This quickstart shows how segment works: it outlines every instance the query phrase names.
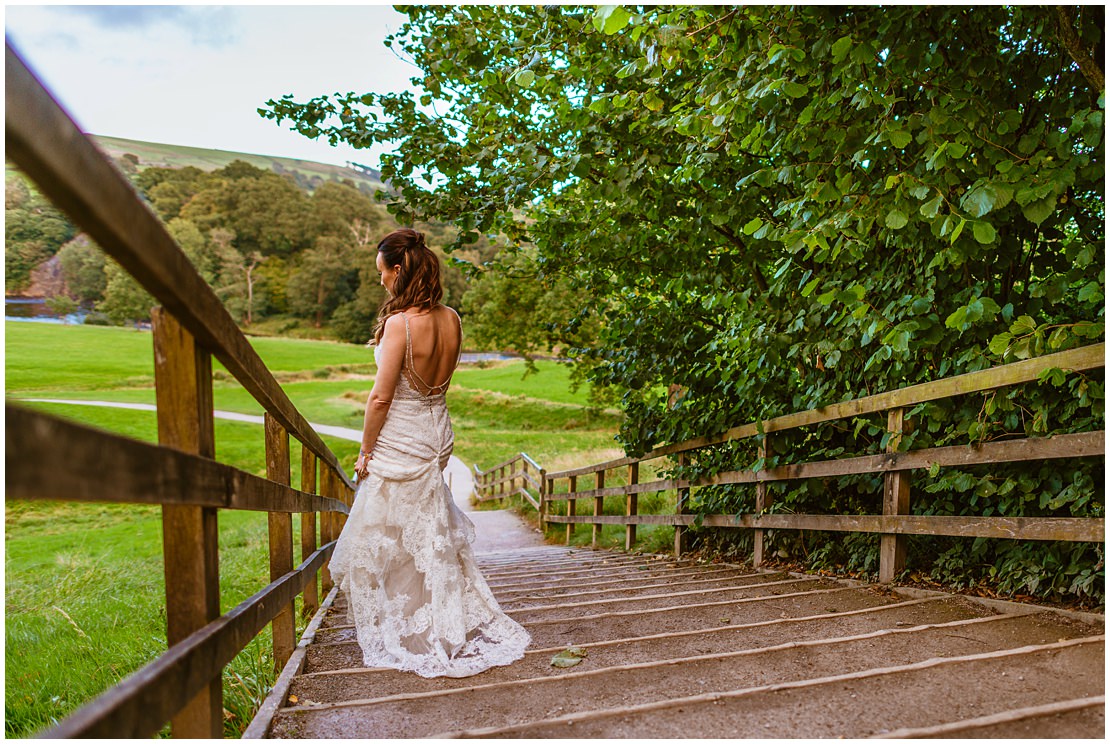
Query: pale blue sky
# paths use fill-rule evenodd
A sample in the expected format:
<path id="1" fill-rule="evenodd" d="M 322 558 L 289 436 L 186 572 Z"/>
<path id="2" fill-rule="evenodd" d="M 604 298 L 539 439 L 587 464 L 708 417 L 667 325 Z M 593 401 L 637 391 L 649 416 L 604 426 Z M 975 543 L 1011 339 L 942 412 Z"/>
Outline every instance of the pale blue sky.
<path id="1" fill-rule="evenodd" d="M 419 71 L 384 47 L 383 38 L 399 29 L 406 18 L 387 5 L 186 5 L 8 5 L 4 8 L 6 32 L 14 47 L 85 131 L 94 134 L 341 164 L 350 160 L 376 166 L 378 152 L 329 147 L 325 141 L 315 142 L 260 117 L 256 111 L 268 99 L 291 93 L 301 100 L 326 93 L 404 90 Z"/>

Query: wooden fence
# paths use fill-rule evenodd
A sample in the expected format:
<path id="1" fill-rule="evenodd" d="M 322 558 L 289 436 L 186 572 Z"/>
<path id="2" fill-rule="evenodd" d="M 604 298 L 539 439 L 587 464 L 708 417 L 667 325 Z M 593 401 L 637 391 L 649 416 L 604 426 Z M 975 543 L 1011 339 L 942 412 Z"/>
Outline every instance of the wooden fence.
<path id="1" fill-rule="evenodd" d="M 501 501 L 514 496 L 521 496 L 538 510 L 542 509 L 544 503 L 540 500 L 547 472 L 525 453 L 520 453 L 512 458 L 483 472 L 475 464 L 475 497 L 478 502 L 497 500 Z"/>
<path id="2" fill-rule="evenodd" d="M 319 607 L 318 573 L 326 593 L 332 586 L 327 564 L 351 502 L 353 487 L 337 459 L 288 398 L 215 295 L 127 181 L 80 130 L 8 45 L 6 49 L 6 132 L 8 157 L 60 208 L 162 304 L 152 312 L 159 445 L 152 445 L 99 431 L 11 404 L 6 404 L 6 498 L 153 504 L 162 505 L 168 651 L 47 731 L 45 737 L 149 738 L 170 721 L 174 737 L 219 738 L 223 737 L 222 670 L 268 623 L 272 623 L 274 660 L 280 670 L 295 647 L 295 597 L 301 593 L 306 615 Z M 214 355 L 265 409 L 266 478 L 261 478 L 214 461 L 212 361 Z M 270 584 L 226 614 L 220 614 L 217 517 L 219 508 L 268 512 Z M 290 486 L 290 434 L 301 443 L 301 488 Z M 301 514 L 301 563 L 294 567 L 292 516 Z"/>
<path id="3" fill-rule="evenodd" d="M 618 459 L 543 475 L 538 508 L 543 523 L 565 523 L 568 545 L 576 524 L 593 524 L 595 544 L 603 524 L 625 524 L 625 550 L 634 547 L 637 524 L 674 525 L 676 555 L 684 550 L 684 532 L 691 526 L 754 529 L 754 565 L 763 562 L 765 529 L 845 531 L 881 534 L 879 581 L 888 582 L 904 569 L 907 534 L 1093 542 L 1104 542 L 1103 518 L 967 516 L 927 516 L 910 514 L 910 475 L 913 470 L 1104 455 L 1104 430 L 982 443 L 976 446 L 949 446 L 899 452 L 900 438 L 910 427 L 906 411 L 921 403 L 1036 381 L 1045 370 L 1083 371 L 1104 367 L 1105 344 L 1100 343 L 789 415 L 735 427 L 721 434 L 658 447 L 642 457 Z M 743 438 L 757 438 L 760 460 L 766 455 L 767 439 L 778 432 L 876 413 L 886 413 L 888 437 L 887 453 L 827 461 L 797 463 L 768 469 L 727 471 L 699 480 L 668 479 L 639 483 L 640 463 L 666 457 L 682 466 L 702 448 Z M 884 478 L 881 515 L 768 514 L 771 504 L 766 484 L 798 479 L 831 477 L 881 473 Z M 726 484 L 753 484 L 756 490 L 755 513 L 690 515 L 686 507 L 691 488 Z M 493 489 L 515 493 L 517 472 L 503 472 L 523 454 L 489 471 L 501 474 L 476 483 L 479 501 L 495 497 Z M 638 514 L 639 494 L 676 491 L 676 509 L 674 514 Z M 603 515 L 604 498 L 625 496 L 624 515 Z M 605 487 L 607 471 L 628 469 L 625 485 Z M 577 500 L 594 500 L 594 515 L 576 515 Z M 579 478 L 593 478 L 594 488 L 580 490 Z M 551 507 L 560 502 L 566 503 L 565 514 L 555 514 Z M 566 492 L 556 492 L 557 481 L 567 482 Z"/>

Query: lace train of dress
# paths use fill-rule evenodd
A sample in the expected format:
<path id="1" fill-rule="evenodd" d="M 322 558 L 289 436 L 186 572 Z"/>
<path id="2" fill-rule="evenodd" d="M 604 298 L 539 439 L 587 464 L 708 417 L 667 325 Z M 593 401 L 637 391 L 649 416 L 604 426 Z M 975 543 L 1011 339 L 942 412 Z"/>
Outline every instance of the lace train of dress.
<path id="1" fill-rule="evenodd" d="M 442 475 L 453 448 L 454 437 L 443 394 L 423 395 L 402 374 L 388 415 L 374 449 L 368 476 L 359 483 L 348 520 L 339 538 L 329 566 L 335 582 L 347 596 L 349 619 L 355 626 L 365 665 L 411 671 L 425 677 L 465 677 L 521 659 L 531 639 L 523 627 L 503 613 L 475 562 L 470 543 L 474 540 L 474 524 L 457 508 Z"/>

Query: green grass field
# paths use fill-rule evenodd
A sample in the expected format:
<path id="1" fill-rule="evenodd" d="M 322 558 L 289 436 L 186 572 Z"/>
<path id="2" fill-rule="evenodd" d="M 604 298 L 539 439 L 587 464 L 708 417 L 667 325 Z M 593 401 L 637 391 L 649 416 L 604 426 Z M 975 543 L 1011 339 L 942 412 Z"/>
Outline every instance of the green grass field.
<path id="1" fill-rule="evenodd" d="M 158 655 L 166 648 L 160 511 L 157 507 L 43 502 L 9 502 L 5 512 L 6 576 L 6 736 L 23 738 L 49 725 Z M 619 421 L 615 413 L 590 413 L 585 389 L 570 393 L 566 370 L 555 363 L 540 362 L 538 374 L 525 377 L 523 362 L 459 369 L 448 398 L 456 435 L 456 455 L 468 466 L 489 467 L 523 450 L 550 469 L 566 468 L 619 456 L 613 440 Z M 5 324 L 5 390 L 10 399 L 46 398 L 154 403 L 151 334 L 128 329 L 10 322 Z M 260 338 L 251 342 L 309 422 L 360 429 L 364 401 L 372 383 L 372 355 L 364 347 L 327 342 Z M 227 611 L 268 583 L 265 514 L 220 512 L 221 609 Z M 225 734 L 235 737 L 246 726 L 274 678 L 268 631 L 256 638 L 225 671 Z M 148 442 L 157 440 L 154 412 L 42 403 L 24 403 L 46 412 Z M 259 475 L 265 471 L 262 429 L 257 425 L 216 420 L 216 459 Z M 218 372 L 214 386 L 216 409 L 257 414 L 262 410 L 239 385 Z M 323 437 L 348 470 L 353 464 L 357 443 Z M 603 544 L 623 544 L 623 529 L 608 528 Z M 299 451 L 293 442 L 293 483 L 299 482 Z M 575 544 L 589 540 L 589 527 L 577 530 Z M 561 525 L 548 533 L 553 541 L 563 534 Z M 620 507 L 614 498 L 605 511 Z"/>

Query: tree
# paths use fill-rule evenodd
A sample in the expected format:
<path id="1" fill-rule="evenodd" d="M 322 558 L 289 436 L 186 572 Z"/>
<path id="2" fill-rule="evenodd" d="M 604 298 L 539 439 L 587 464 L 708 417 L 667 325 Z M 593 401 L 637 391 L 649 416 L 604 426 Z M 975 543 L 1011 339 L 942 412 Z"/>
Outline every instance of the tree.
<path id="1" fill-rule="evenodd" d="M 32 271 L 40 264 L 54 256 L 62 246 L 76 234 L 76 228 L 66 219 L 64 215 L 28 185 L 22 176 L 10 172 L 6 178 L 5 243 L 5 280 L 7 293 L 17 293 L 26 289 L 30 281 Z"/>
<path id="2" fill-rule="evenodd" d="M 65 282 L 70 295 L 80 303 L 89 306 L 102 299 L 106 288 L 105 256 L 102 250 L 89 239 L 83 232 L 64 245 L 57 254 L 60 261 Z"/>
<path id="3" fill-rule="evenodd" d="M 103 299 L 97 305 L 96 309 L 106 315 L 114 324 L 121 325 L 128 322 L 138 323 L 150 321 L 152 308 L 159 303 L 147 292 L 115 260 L 108 258 L 105 266 L 106 286 Z"/>
<path id="4" fill-rule="evenodd" d="M 325 316 L 329 316 L 341 304 L 350 300 L 354 296 L 358 278 L 358 272 L 352 261 L 350 246 L 341 239 L 325 235 L 317 238 L 313 248 L 302 253 L 300 266 L 291 274 L 288 285 L 290 311 L 303 317 L 313 317 L 316 328 L 322 327 Z"/>
<path id="5" fill-rule="evenodd" d="M 1103 337 L 1104 150 L 1103 17 L 1102 7 L 966 6 L 695 6 L 585 9 L 566 6 L 411 6 L 408 23 L 388 41 L 424 71 L 410 91 L 270 101 L 264 116 L 293 123 L 303 134 L 362 147 L 384 142 L 397 148 L 382 159 L 382 177 L 396 192 L 390 208 L 400 219 L 433 218 L 454 223 L 460 247 L 485 234 L 503 234 L 514 251 L 533 244 L 536 276 L 563 276 L 592 299 L 602 320 L 597 340 L 572 352 L 597 383 L 621 390 L 626 416 L 620 438 L 630 453 L 751 421 L 1086 343 Z M 1028 416 L 966 400 L 926 406 L 907 447 L 1099 426 L 1102 419 L 1102 380 L 1072 373 L 1053 387 L 1025 391 Z M 1101 514 L 1102 502 L 1084 499 L 1082 487 L 1042 501 L 1059 472 L 1001 468 L 992 473 L 952 469 L 929 484 L 939 494 L 1006 489 L 996 508 L 1006 514 Z M 948 556 L 969 577 L 982 565 L 1008 566 L 1015 585 L 1047 592 L 1031 565 L 1056 566 L 1051 589 L 1086 593 L 1073 566 L 1096 563 L 1091 546 L 991 544 L 973 561 L 958 541 L 920 541 L 924 554 Z M 783 435 L 767 464 L 882 449 L 870 423 L 854 432 Z M 810 483 L 783 489 L 774 499 L 785 508 L 873 509 L 870 485 L 844 477 L 823 490 Z M 691 465 L 692 472 L 751 465 L 755 448 L 739 444 Z M 874 547 L 816 534 L 822 546 L 864 566 Z M 700 509 L 741 508 L 734 493 L 702 489 Z M 1101 494 L 1101 471 L 1085 463 L 1075 477 Z M 676 406 L 667 401 L 671 384 L 686 391 Z M 970 506 L 938 498 L 957 514 Z"/>

